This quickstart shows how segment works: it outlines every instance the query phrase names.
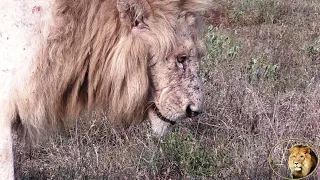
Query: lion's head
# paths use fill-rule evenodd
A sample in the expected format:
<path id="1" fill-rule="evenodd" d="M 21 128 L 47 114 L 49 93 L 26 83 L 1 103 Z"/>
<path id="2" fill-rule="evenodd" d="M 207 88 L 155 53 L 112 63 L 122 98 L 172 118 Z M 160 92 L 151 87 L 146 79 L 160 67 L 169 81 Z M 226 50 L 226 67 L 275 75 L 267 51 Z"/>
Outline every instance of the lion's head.
<path id="1" fill-rule="evenodd" d="M 179 2 L 175 1 L 162 2 L 156 1 L 136 1 L 126 2 L 118 5 L 120 12 L 129 25 L 131 21 L 131 32 L 133 36 L 140 37 L 146 45 L 148 57 L 147 58 L 147 64 L 149 80 L 149 86 L 148 91 L 150 92 L 147 106 L 142 109 L 147 108 L 148 117 L 151 121 L 153 130 L 159 135 L 166 133 L 169 128 L 179 120 L 189 117 L 193 117 L 199 114 L 202 110 L 203 97 L 202 86 L 199 71 L 199 66 L 200 60 L 206 51 L 201 32 L 202 25 L 199 17 L 196 13 L 206 8 L 206 1 L 192 1 L 188 0 Z M 128 10 L 135 11 L 128 13 Z M 133 10 L 129 8 L 134 6 Z"/>
<path id="2" fill-rule="evenodd" d="M 163 135 L 175 122 L 189 117 L 193 117 L 201 113 L 203 104 L 203 99 L 202 84 L 199 72 L 199 65 L 201 57 L 205 54 L 205 46 L 202 38 L 199 34 L 200 23 L 198 17 L 193 13 L 184 11 L 179 14 L 177 25 L 174 30 L 176 43 L 169 54 L 159 61 L 157 58 L 151 59 L 149 68 L 152 81 L 152 101 L 154 104 L 149 110 L 149 117 L 151 121 L 153 130 L 158 134 Z M 157 53 L 157 49 L 152 49 L 155 55 Z"/>
<path id="3" fill-rule="evenodd" d="M 311 173 L 316 166 L 317 162 L 317 157 L 316 157 L 314 152 L 312 151 L 310 147 L 301 145 L 296 145 L 291 148 L 290 149 L 290 154 L 288 164 L 289 167 L 293 178 L 299 178 L 307 176 L 310 172 Z"/>

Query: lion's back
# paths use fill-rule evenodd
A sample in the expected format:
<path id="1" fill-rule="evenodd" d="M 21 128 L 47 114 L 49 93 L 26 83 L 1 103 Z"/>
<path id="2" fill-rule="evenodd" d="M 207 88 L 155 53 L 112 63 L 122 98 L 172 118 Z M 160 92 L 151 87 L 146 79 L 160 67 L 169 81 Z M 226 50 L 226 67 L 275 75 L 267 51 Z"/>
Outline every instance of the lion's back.
<path id="1" fill-rule="evenodd" d="M 0 70 L 5 73 L 18 73 L 15 71 L 18 71 L 29 65 L 37 50 L 44 36 L 47 35 L 48 24 L 42 22 L 47 21 L 50 16 L 50 11 L 48 11 L 52 3 L 43 0 L 29 1 L 21 1 L 3 0 L 0 4 L 0 14 L 2 15 L 0 18 Z"/>
<path id="2" fill-rule="evenodd" d="M 0 85 L 0 107 L 2 107 L 2 113 L 8 113 L 11 111 L 5 109 L 11 107 L 9 106 L 15 102 L 11 102 L 15 98 L 9 98 L 19 89 L 22 91 L 26 89 L 24 88 L 32 72 L 33 64 L 33 60 L 44 38 L 42 38 L 48 34 L 48 23 L 42 23 L 45 22 L 49 22 L 51 5 L 52 3 L 45 0 L 25 1 L 2 0 L 0 4 L 0 15 L 1 13 L 0 22 Z M 0 116 L 6 116 L 6 114 L 0 114 Z"/>

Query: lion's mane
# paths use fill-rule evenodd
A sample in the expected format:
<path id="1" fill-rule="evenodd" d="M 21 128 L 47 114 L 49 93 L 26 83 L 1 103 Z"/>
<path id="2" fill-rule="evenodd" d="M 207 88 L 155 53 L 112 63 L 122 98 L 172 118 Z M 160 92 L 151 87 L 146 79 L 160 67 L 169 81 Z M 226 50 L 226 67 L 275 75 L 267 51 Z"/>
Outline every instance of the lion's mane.
<path id="1" fill-rule="evenodd" d="M 207 4 L 199 0 L 176 0 L 156 1 L 148 0 L 148 7 L 141 8 L 135 7 L 130 8 L 152 17 L 149 23 L 149 37 L 142 37 L 136 34 L 132 33 L 131 24 L 122 22 L 119 13 L 116 0 L 55 0 L 52 9 L 52 21 L 49 31 L 49 35 L 43 39 L 41 46 L 33 62 L 32 73 L 22 92 L 18 92 L 15 98 L 18 99 L 16 114 L 20 126 L 33 140 L 43 131 L 61 126 L 78 117 L 84 111 L 89 112 L 93 110 L 106 111 L 110 120 L 127 124 L 132 124 L 144 119 L 144 116 L 150 93 L 150 83 L 148 69 L 149 47 L 154 45 L 162 56 L 157 58 L 164 59 L 175 45 L 174 28 L 175 20 L 181 11 L 186 10 L 192 12 L 203 10 L 207 8 Z"/>

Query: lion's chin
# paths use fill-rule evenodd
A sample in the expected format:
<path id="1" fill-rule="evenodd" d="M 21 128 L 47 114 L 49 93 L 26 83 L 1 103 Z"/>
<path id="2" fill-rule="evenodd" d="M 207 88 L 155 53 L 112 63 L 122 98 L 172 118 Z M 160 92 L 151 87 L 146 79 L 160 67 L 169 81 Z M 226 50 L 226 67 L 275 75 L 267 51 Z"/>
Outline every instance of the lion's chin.
<path id="1" fill-rule="evenodd" d="M 301 171 L 303 169 L 300 167 L 295 167 L 294 170 L 297 171 Z"/>
<path id="2" fill-rule="evenodd" d="M 172 125 L 169 123 L 165 122 L 158 118 L 153 118 L 155 119 L 150 119 L 153 132 L 155 136 L 160 137 L 164 136 L 171 132 L 173 125 Z"/>
<path id="3" fill-rule="evenodd" d="M 171 123 L 163 121 L 163 120 L 158 117 L 156 113 L 152 110 L 148 113 L 151 124 L 152 129 L 155 136 L 159 137 L 164 136 L 169 133 L 171 132 L 173 125 Z"/>

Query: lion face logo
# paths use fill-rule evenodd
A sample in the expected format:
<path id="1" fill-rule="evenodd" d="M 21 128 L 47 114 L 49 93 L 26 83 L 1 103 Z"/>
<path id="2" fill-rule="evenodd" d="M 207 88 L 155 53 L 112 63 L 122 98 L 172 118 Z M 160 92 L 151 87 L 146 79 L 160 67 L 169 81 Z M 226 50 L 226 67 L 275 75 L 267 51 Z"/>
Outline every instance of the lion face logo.
<path id="1" fill-rule="evenodd" d="M 310 147 L 301 145 L 296 145 L 291 148 L 290 149 L 290 153 L 288 165 L 290 169 L 292 177 L 295 178 L 301 178 L 306 176 L 312 172 L 315 168 L 317 163 L 317 158 L 315 154 L 311 149 Z"/>

